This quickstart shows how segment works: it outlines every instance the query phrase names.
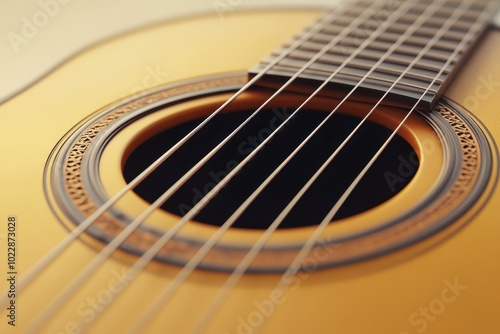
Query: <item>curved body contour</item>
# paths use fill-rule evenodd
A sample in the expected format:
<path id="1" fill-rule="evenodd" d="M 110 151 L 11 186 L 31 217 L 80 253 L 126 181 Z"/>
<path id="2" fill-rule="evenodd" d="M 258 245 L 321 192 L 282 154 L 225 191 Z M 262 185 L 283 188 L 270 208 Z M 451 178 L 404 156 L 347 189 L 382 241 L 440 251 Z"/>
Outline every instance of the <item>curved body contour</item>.
<path id="1" fill-rule="evenodd" d="M 251 12 L 228 15 L 223 22 L 213 15 L 176 21 L 142 30 L 96 46 L 73 58 L 32 87 L 0 106 L 1 115 L 0 130 L 4 139 L 1 149 L 0 199 L 4 221 L 9 214 L 18 217 L 18 270 L 21 275 L 69 233 L 56 218 L 47 203 L 42 185 L 44 167 L 52 149 L 70 128 L 98 109 L 132 92 L 137 85 L 162 84 L 195 77 L 247 70 L 318 15 L 315 11 L 285 11 L 281 12 Z M 496 191 L 475 217 L 463 217 L 472 221 L 448 240 L 423 251 L 417 246 L 365 262 L 303 274 L 294 280 L 288 292 L 269 308 L 267 302 L 281 275 L 245 275 L 207 331 L 213 333 L 251 332 L 259 325 L 261 317 L 266 317 L 265 333 L 300 333 L 304 332 L 375 333 L 495 333 L 500 330 L 497 313 L 500 308 L 500 269 L 495 263 L 500 247 L 497 237 L 500 233 L 499 214 L 500 192 Z M 91 333 L 125 332 L 179 269 L 175 266 L 153 263 L 118 297 L 114 292 L 120 284 L 128 285 L 127 277 L 120 277 L 135 258 L 128 253 L 114 254 L 99 271 L 58 313 L 40 333 L 78 333 L 83 322 Z M 496 141 L 500 142 L 500 68 L 496 59 L 500 51 L 500 32 L 492 30 L 488 32 L 445 94 L 449 98 L 469 108 Z M 1 310 L 2 332 L 20 332 L 54 295 L 91 260 L 101 246 L 89 240 L 73 244 L 61 258 L 22 293 L 17 300 L 19 318 L 15 328 L 6 325 L 6 310 Z M 227 277 L 224 273 L 198 271 L 191 276 L 184 286 L 148 327 L 150 333 L 182 333 L 188 331 Z M 109 296 L 116 298 L 107 310 L 94 321 Z M 168 74 L 149 79 L 148 67 Z M 1 224 L 1 236 L 7 235 L 6 224 Z M 7 282 L 3 278 L 0 287 L 4 292 Z"/>

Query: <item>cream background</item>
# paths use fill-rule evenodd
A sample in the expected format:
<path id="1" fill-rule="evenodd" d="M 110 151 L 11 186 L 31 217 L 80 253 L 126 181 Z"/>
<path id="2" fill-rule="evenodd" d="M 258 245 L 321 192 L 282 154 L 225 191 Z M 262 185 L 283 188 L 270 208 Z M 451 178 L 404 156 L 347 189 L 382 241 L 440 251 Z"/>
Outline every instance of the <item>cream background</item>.
<path id="1" fill-rule="evenodd" d="M 271 7 L 324 7 L 334 5 L 340 0 L 176 0 L 16 0 L 0 0 L 0 103 L 32 84 L 59 64 L 80 51 L 96 43 L 137 28 L 172 19 L 204 13 L 212 13 L 218 16 L 217 7 L 223 6 L 234 11 L 256 8 Z M 34 16 L 38 17 L 43 10 L 43 4 L 57 3 L 58 10 L 54 10 L 53 18 L 49 16 L 43 26 L 37 27 L 33 37 L 27 38 L 25 44 L 19 44 L 16 50 L 11 41 L 13 34 L 23 37 L 22 30 L 26 19 L 33 24 Z M 500 25 L 500 15 L 497 15 L 497 24 Z"/>
<path id="2" fill-rule="evenodd" d="M 237 11 L 249 8 L 294 6 L 317 7 L 334 4 L 337 0 L 215 0 L 45 0 L 0 0 L 0 102 L 4 101 L 35 82 L 45 74 L 62 62 L 87 47 L 116 35 L 144 26 L 176 18 L 203 13 L 211 13 L 218 15 L 217 8 L 223 7 Z M 22 31 L 26 20 L 33 23 L 36 18 L 41 24 L 25 42 L 15 46 L 11 40 L 15 34 L 24 38 Z M 44 15 L 43 4 L 52 4 L 53 16 Z"/>

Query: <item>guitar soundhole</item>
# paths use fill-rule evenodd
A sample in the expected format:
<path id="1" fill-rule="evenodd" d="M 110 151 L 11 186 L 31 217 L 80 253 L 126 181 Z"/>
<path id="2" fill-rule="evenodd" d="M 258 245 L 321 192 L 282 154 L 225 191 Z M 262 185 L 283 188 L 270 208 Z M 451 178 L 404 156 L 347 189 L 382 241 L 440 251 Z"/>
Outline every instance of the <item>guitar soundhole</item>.
<path id="1" fill-rule="evenodd" d="M 238 219 L 233 228 L 263 229 L 267 228 L 324 162 L 342 142 L 360 121 L 355 117 L 343 114 L 336 114 L 287 165 Z M 291 228 L 319 224 L 390 134 L 390 130 L 374 122 L 367 122 L 313 184 L 282 223 L 279 228 Z M 253 192 L 308 135 L 326 116 L 325 112 L 309 110 L 300 113 L 273 138 L 193 219 L 199 222 L 219 226 L 223 224 Z M 287 109 L 263 111 L 221 149 L 162 206 L 163 210 L 181 216 L 185 215 L 219 182 L 279 126 L 290 113 Z M 399 136 L 395 138 L 354 190 L 333 220 L 337 220 L 361 213 L 386 201 L 403 189 L 411 180 L 417 171 L 419 162 L 416 153 L 408 142 Z M 140 185 L 133 190 L 145 200 L 152 203 L 250 115 L 251 111 L 243 112 L 223 113 L 215 118 Z M 184 123 L 161 132 L 146 140 L 133 151 L 126 160 L 122 170 L 127 183 L 202 121 L 197 120 Z"/>

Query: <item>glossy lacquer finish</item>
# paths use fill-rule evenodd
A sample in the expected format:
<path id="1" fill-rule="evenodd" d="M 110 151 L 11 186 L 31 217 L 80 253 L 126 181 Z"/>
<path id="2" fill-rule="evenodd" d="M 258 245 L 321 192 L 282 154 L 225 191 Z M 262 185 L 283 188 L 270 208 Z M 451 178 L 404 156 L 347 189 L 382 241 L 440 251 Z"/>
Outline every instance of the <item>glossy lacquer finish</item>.
<path id="1" fill-rule="evenodd" d="M 61 209 L 48 205 L 56 202 L 50 189 L 44 189 L 51 152 L 72 128 L 90 115 L 117 100 L 131 94 L 138 85 L 152 81 L 159 85 L 200 77 L 248 70 L 320 14 L 312 11 L 242 12 L 225 16 L 222 22 L 218 16 L 205 16 L 181 20 L 141 30 L 96 46 L 73 58 L 32 87 L 0 106 L 0 132 L 4 139 L 0 149 L 0 200 L 3 214 L 0 230 L 5 245 L 8 215 L 17 217 L 17 270 L 19 278 L 56 244 L 67 236 L 72 224 Z M 496 333 L 500 331 L 497 312 L 500 307 L 499 269 L 496 258 L 500 254 L 499 193 L 495 188 L 494 175 L 475 204 L 449 228 L 416 244 L 376 258 L 346 265 L 301 273 L 291 279 L 287 290 L 275 290 L 282 274 L 245 274 L 205 331 L 211 333 L 252 333 L 258 330 L 268 333 Z M 177 266 L 158 262 L 152 263 L 134 279 L 123 273 L 137 259 L 136 255 L 121 251 L 113 255 L 37 333 L 79 333 L 84 327 L 91 333 L 126 332 L 181 269 Z M 497 174 L 496 142 L 500 141 L 500 70 L 497 57 L 500 52 L 500 32 L 491 29 L 485 36 L 444 95 L 469 112 L 489 138 L 492 155 L 491 170 Z M 59 259 L 28 285 L 16 299 L 17 318 L 15 327 L 7 325 L 7 305 L 2 305 L 1 333 L 21 333 L 37 315 L 41 313 L 59 291 L 89 263 L 104 245 L 85 235 L 66 249 Z M 186 281 L 182 287 L 147 326 L 147 333 L 185 333 L 191 330 L 229 275 L 223 272 L 196 270 Z M 391 206 L 395 211 L 412 204 L 412 192 L 426 192 L 439 177 L 441 163 L 445 157 L 439 148 L 432 157 L 421 147 L 418 153 L 430 161 L 422 161 L 422 170 L 429 170 L 429 176 L 418 174 L 422 182 L 413 182 L 402 195 L 401 205 Z M 111 192 L 123 185 L 118 162 L 121 154 L 107 150 L 103 155 L 103 170 L 112 174 L 104 187 Z M 417 148 L 424 135 L 431 141 L 437 138 L 431 128 L 422 125 L 419 136 L 412 138 L 410 128 L 406 137 Z M 282 241 L 300 241 L 305 230 L 282 233 Z M 228 237 L 243 242 L 252 241 L 257 232 L 234 233 Z M 130 144 L 125 137 L 109 145 L 118 151 Z M 215 229 L 205 226 L 194 232 L 203 237 Z M 125 199 L 141 208 L 147 205 L 134 197 Z M 383 219 L 391 216 L 391 211 L 384 210 L 374 216 Z M 162 74 L 151 77 L 150 68 L 159 70 Z M 2 291 L 8 288 L 6 279 L 2 279 L 0 285 Z M 204 102 L 215 106 L 219 98 Z M 7 272 L 6 262 L 2 258 L 2 271 Z"/>

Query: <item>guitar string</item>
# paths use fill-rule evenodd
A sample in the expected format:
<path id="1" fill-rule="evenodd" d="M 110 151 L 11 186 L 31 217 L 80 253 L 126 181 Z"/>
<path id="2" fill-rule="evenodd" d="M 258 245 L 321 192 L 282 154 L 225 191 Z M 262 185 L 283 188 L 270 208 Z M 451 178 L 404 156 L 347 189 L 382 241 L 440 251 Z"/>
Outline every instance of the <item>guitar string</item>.
<path id="1" fill-rule="evenodd" d="M 199 252 L 193 257 L 200 259 L 204 256 L 199 254 L 201 252 Z M 196 267 L 196 263 L 195 265 L 190 268 L 190 269 L 194 269 Z M 183 270 L 183 271 L 188 268 L 184 267 Z M 178 277 L 174 278 L 174 280 L 178 279 L 176 278 Z M 207 246 L 205 243 L 204 247 Z M 222 231 L 217 231 L 220 232 Z M 391 88 L 392 90 L 392 87 Z"/>
<path id="2" fill-rule="evenodd" d="M 202 328 L 205 328 L 210 320 L 214 317 L 231 290 L 241 278 L 270 237 L 295 205 L 324 170 L 343 148 L 346 144 L 396 85 L 439 39 L 442 36 L 435 36 L 420 53 L 392 85 L 358 125 L 307 183 L 282 212 L 259 239 L 233 272 L 226 282 L 220 293 L 215 297 L 213 302 L 206 309 L 207 311 L 200 318 L 193 330 L 194 333 L 200 332 Z M 152 305 L 146 312 L 136 326 L 134 326 L 134 330 L 140 330 L 152 319 L 164 304 L 173 295 L 174 290 L 167 287 L 157 298 Z M 410 35 L 428 19 L 421 15 L 414 25 L 395 43 L 398 45 L 407 38 L 406 34 Z M 430 18 L 432 13 L 423 13 L 428 15 Z M 389 55 L 387 53 L 383 58 Z M 376 68 L 379 64 L 374 65 Z M 180 286 L 181 282 L 176 285 Z M 251 199 L 255 195 L 252 194 Z M 345 101 L 340 101 L 341 104 Z M 194 270 L 196 266 L 192 268 Z M 428 9 L 427 11 L 432 12 Z"/>
<path id="3" fill-rule="evenodd" d="M 62 240 L 47 253 L 20 278 L 17 288 L 19 293 L 52 263 L 81 235 L 103 214 L 115 204 L 129 191 L 133 189 L 145 179 L 160 165 L 164 162 L 184 144 L 197 133 L 211 120 L 232 102 L 252 86 L 273 67 L 289 54 L 300 47 L 319 31 L 342 15 L 346 9 L 345 5 L 342 1 L 339 5 L 341 11 L 329 11 L 312 26 L 307 28 L 304 34 L 296 40 L 271 62 L 252 78 L 201 123 L 180 140 L 172 147 L 132 180 L 122 189 L 109 199 L 79 224 Z M 6 292 L 0 296 L 0 305 L 5 305 L 8 301 Z"/>
<path id="4" fill-rule="evenodd" d="M 498 9 L 498 3 L 494 0 L 488 2 L 486 8 L 471 27 L 468 33 L 454 52 L 445 65 L 440 71 L 433 81 L 428 87 L 425 92 L 414 105 L 411 109 L 372 158 L 329 212 L 318 226 L 316 230 L 306 242 L 282 277 L 276 288 L 279 291 L 284 291 L 289 284 L 286 283 L 284 278 L 294 276 L 301 270 L 302 266 L 310 252 L 320 239 L 323 232 L 357 185 L 378 158 L 386 148 L 406 121 L 413 113 L 422 99 L 445 69 L 458 54 L 462 48 L 466 46 L 472 39 L 475 34 L 482 29 L 484 24 L 487 19 L 491 19 L 493 13 L 486 10 L 491 9 Z M 253 334 L 257 334 L 261 332 L 268 318 L 264 317 L 262 324 Z M 470 2 L 471 6 L 475 2 Z"/>
<path id="5" fill-rule="evenodd" d="M 404 123 L 411 115 L 417 106 L 419 102 L 417 102 L 395 130 L 382 146 L 380 148 L 368 164 L 361 172 L 351 185 L 342 196 L 340 200 L 335 205 L 308 240 L 285 273 L 282 277 L 276 288 L 279 291 L 284 291 L 284 289 L 288 287 L 289 283 L 285 282 L 284 277 L 296 275 L 299 271 L 310 252 L 317 243 L 326 227 L 333 218 L 362 178 L 388 145 L 397 133 Z M 267 318 L 264 318 L 263 322 L 254 334 L 261 332 L 266 322 Z M 470 30 L 469 38 L 465 39 L 462 45 L 466 45 L 470 40 L 474 34 Z M 480 16 L 491 17 L 491 13 L 485 12 Z M 482 28 L 483 23 L 479 23 L 475 26 L 479 29 Z M 489 4 L 490 7 L 495 7 L 492 1 Z M 427 91 L 430 89 L 431 85 L 425 90 Z M 458 54 L 458 51 L 453 54 Z M 440 71 L 442 74 L 443 70 Z M 424 95 L 422 95 L 421 100 Z"/>
<path id="6" fill-rule="evenodd" d="M 306 144 L 322 127 L 330 118 L 350 97 L 359 87 L 378 67 L 386 59 L 421 26 L 424 21 L 440 8 L 434 4 L 428 7 L 425 11 L 398 39 L 372 67 L 328 115 L 267 178 L 247 199 L 221 227 L 222 230 L 218 230 L 191 259 L 173 279 L 172 283 L 164 289 L 146 311 L 138 324 L 133 329 L 131 333 L 138 332 L 145 327 L 147 323 L 151 320 L 160 309 L 178 290 L 188 277 L 197 267 L 215 244 L 219 241 L 225 231 L 234 224 L 239 217 L 250 205 L 261 192 L 287 164 Z M 252 247 L 234 270 L 233 273 L 244 272 L 252 262 L 255 257 L 278 226 L 279 226 L 286 215 L 282 213 L 268 228 Z M 411 68 L 411 65 L 398 79 L 370 111 L 353 131 L 349 137 L 345 139 L 333 155 L 334 157 L 367 119 L 378 106 L 389 92 Z M 211 306 L 206 309 L 210 313 L 200 319 L 211 319 L 213 314 L 216 312 L 216 307 Z M 199 321 L 195 327 L 200 329 L 205 327 L 205 321 Z M 291 202 L 286 208 L 294 206 Z M 237 276 L 232 274 L 233 279 Z M 194 332 L 198 332 L 195 328 Z"/>
<path id="7" fill-rule="evenodd" d="M 236 211 L 196 253 L 183 267 L 181 271 L 173 278 L 173 282 L 169 287 L 170 292 L 180 285 L 183 281 L 197 266 L 218 240 L 252 201 L 258 195 L 254 192 Z M 145 254 L 136 264 L 129 269 L 125 275 L 128 277 L 134 277 L 136 273 L 140 272 L 166 243 L 169 240 L 160 240 L 148 250 L 149 254 Z M 336 72 L 332 73 L 311 95 L 310 97 L 297 108 L 296 112 L 309 102 L 328 82 L 368 45 L 370 41 L 379 36 L 383 31 L 381 26 L 381 31 L 376 32 L 355 51 Z M 329 116 L 324 119 L 321 123 L 303 142 L 273 173 L 263 184 L 261 184 L 256 192 L 260 192 L 272 179 L 293 157 L 305 144 L 313 136 L 338 108 L 338 106 Z M 344 99 L 344 101 L 348 99 L 351 94 L 356 90 L 375 68 L 375 66 L 356 86 Z M 385 27 L 390 25 L 386 23 Z M 261 143 L 262 146 L 267 143 Z M 392 50 L 396 49 L 395 45 Z"/>
<path id="8" fill-rule="evenodd" d="M 84 284 L 89 274 L 99 267 L 99 266 L 113 251 L 117 249 L 130 233 L 138 226 L 155 210 L 175 191 L 174 187 L 178 187 L 188 177 L 183 177 L 162 196 L 154 203 L 142 214 L 131 223 L 127 227 L 120 235 L 115 238 L 107 245 L 90 265 L 85 269 L 83 273 L 69 284 L 66 292 L 59 294 L 57 298 L 41 313 L 29 328 L 37 328 L 41 326 L 50 318 L 49 314 L 53 314 L 62 303 L 65 300 L 82 284 Z M 383 0 L 375 2 L 364 11 L 365 15 L 361 16 L 346 28 L 345 33 L 341 34 L 324 48 L 318 55 L 309 62 L 295 75 L 276 93 L 264 103 L 269 103 L 272 99 L 288 85 L 310 65 L 316 61 L 320 56 L 326 52 L 346 35 L 353 31 L 365 16 L 369 14 L 370 10 L 374 10 L 380 4 L 384 4 Z M 205 158 L 194 167 L 190 172 L 199 167 L 209 158 Z M 213 154 L 229 139 L 227 138 L 223 142 L 216 147 L 211 153 Z M 232 134 L 232 135 L 242 127 L 241 124 Z M 253 115 L 262 109 L 264 105 L 262 105 Z M 175 233 L 174 228 L 168 232 Z M 320 29 L 323 29 L 323 25 Z"/>
<path id="9" fill-rule="evenodd" d="M 380 155 L 385 148 L 401 127 L 405 121 L 411 114 L 421 100 L 427 93 L 434 83 L 439 77 L 444 70 L 449 64 L 453 60 L 460 49 L 460 47 L 458 47 L 454 54 L 455 56 L 450 57 L 448 62 L 436 77 L 426 90 L 422 96 L 417 102 L 409 113 L 394 132 L 391 136 L 381 148 L 379 151 L 365 168 L 355 181 L 349 188 L 343 196 L 343 200 L 339 202 L 325 219 L 326 223 L 322 224 L 327 224 L 333 217 L 338 210 L 342 205 L 345 200 L 366 172 L 372 165 L 374 162 Z M 310 238 L 313 240 L 309 249 L 305 248 L 303 251 L 303 255 L 304 259 L 307 254 L 308 254 L 310 250 L 316 243 L 315 238 Z M 298 261 L 294 261 L 296 267 L 299 268 L 299 264 L 304 260 L 299 256 L 297 256 Z M 398 78 L 398 82 L 405 74 L 416 62 L 411 64 L 405 72 Z M 381 100 L 385 97 L 390 90 L 396 85 L 394 84 L 384 96 Z M 165 297 L 165 295 L 161 295 L 156 301 L 163 299 L 160 297 Z M 419 58 L 425 53 L 425 49 L 424 51 L 420 53 Z M 160 307 L 163 303 L 162 304 L 161 300 L 159 304 L 154 303 Z M 209 307 L 211 311 L 215 310 L 218 308 L 213 308 Z M 332 159 L 337 154 L 333 153 Z M 469 33 L 469 37 L 473 37 L 471 33 Z M 461 44 L 467 44 L 464 40 Z M 287 275 L 291 272 L 287 270 Z M 376 107 L 370 111 L 370 114 Z M 294 268 L 293 264 L 290 268 Z M 320 233 L 317 235 L 319 239 L 319 237 Z M 197 266 L 194 265 L 193 269 Z M 435 40 L 439 40 L 439 37 Z M 327 164 L 332 161 L 330 160 Z M 318 175 L 322 172 L 320 171 Z M 183 268 L 183 270 L 185 269 L 187 268 Z M 466 40 L 467 38 L 463 39 Z M 343 146 L 344 144 L 340 145 Z"/>

